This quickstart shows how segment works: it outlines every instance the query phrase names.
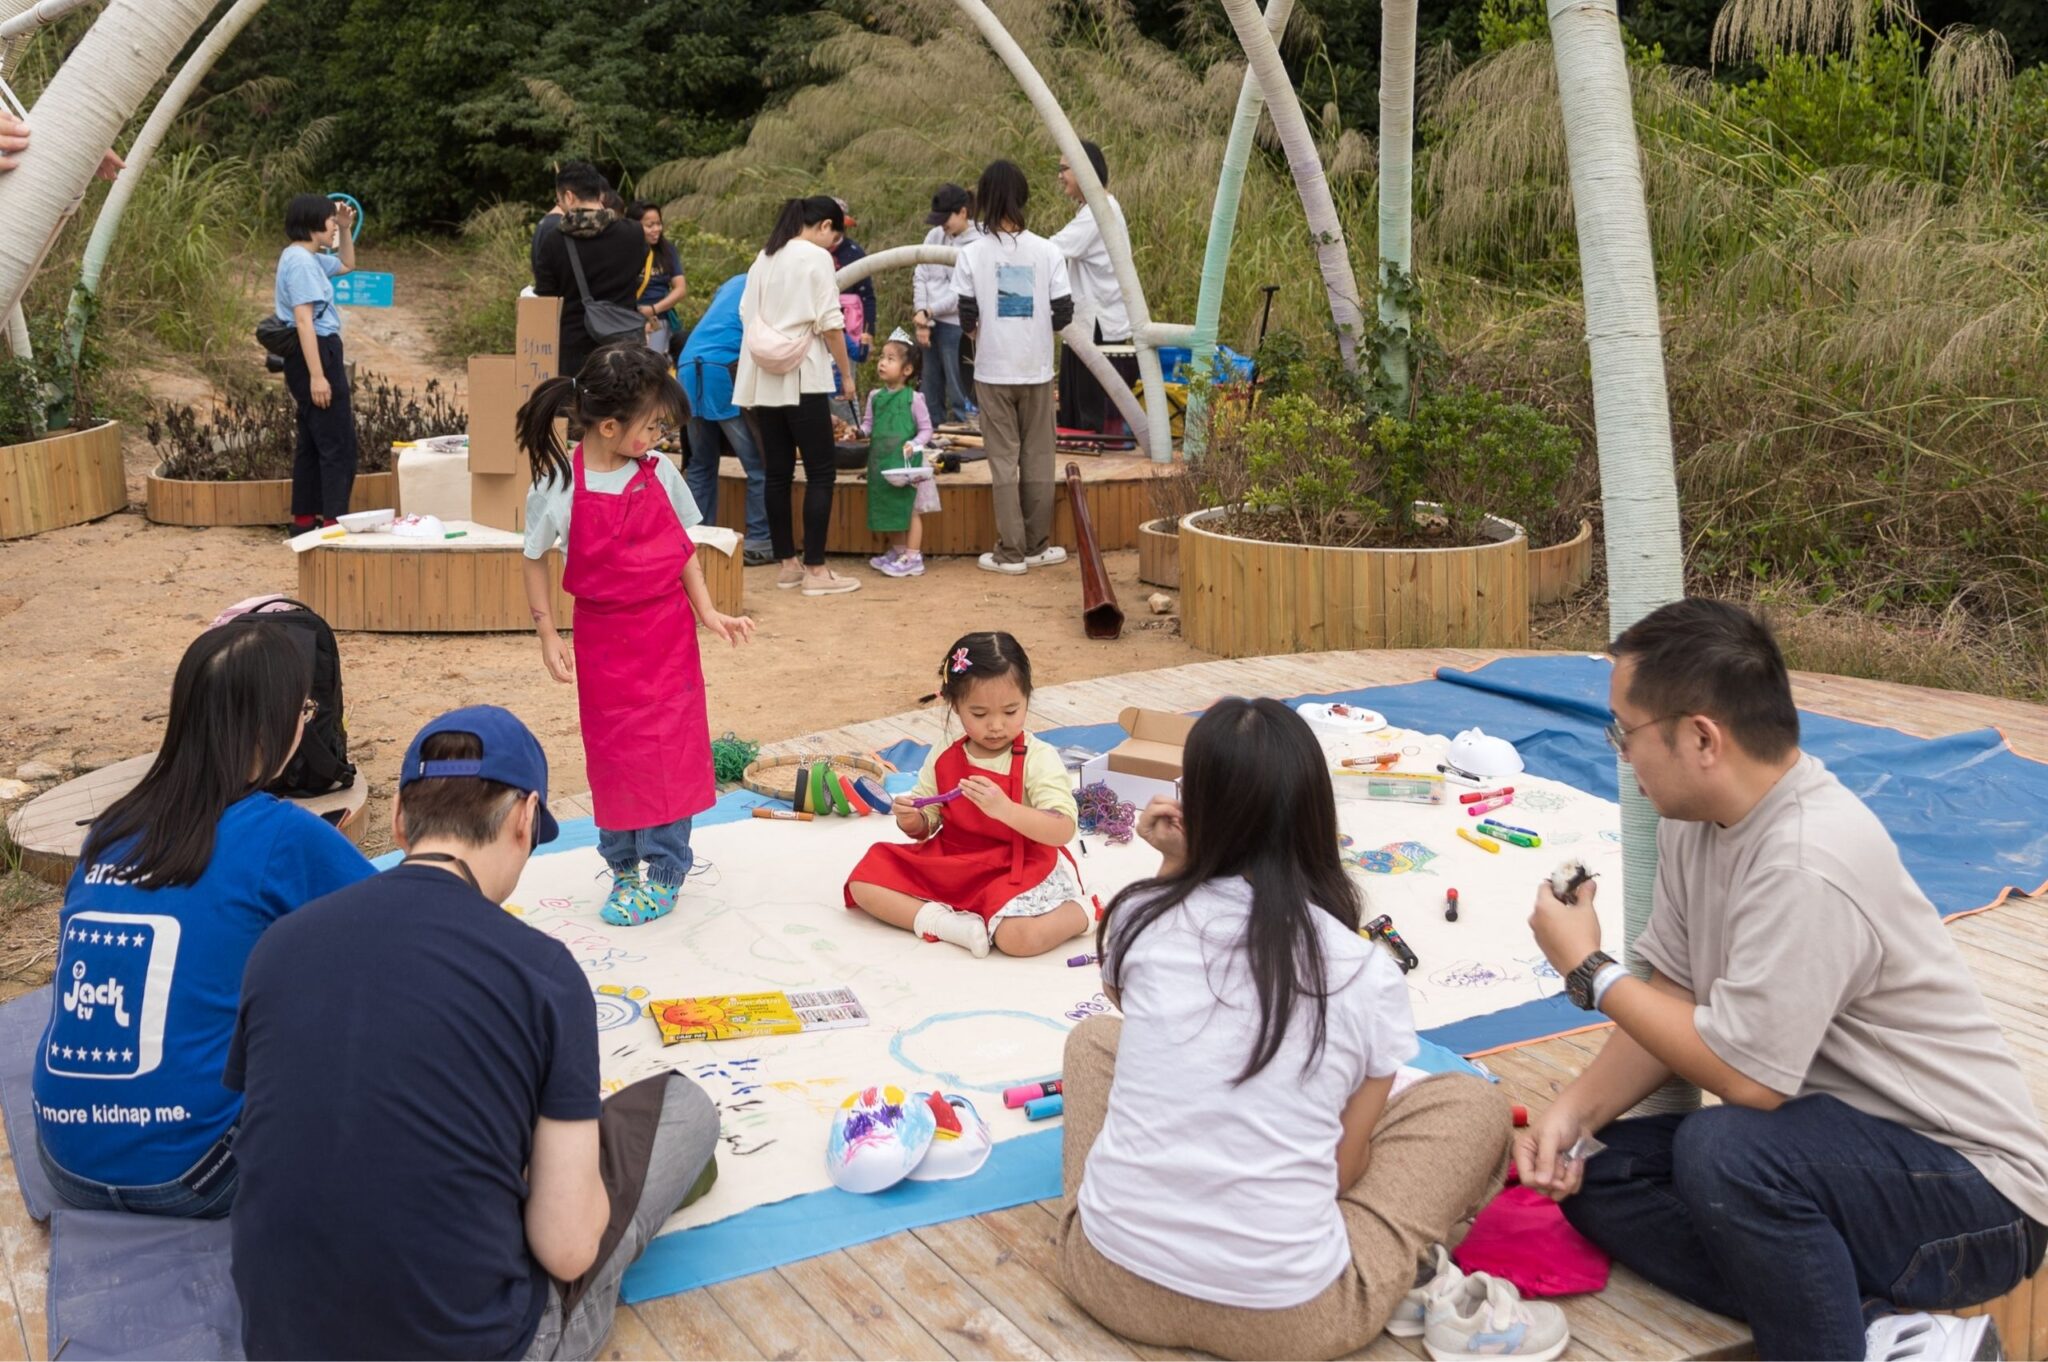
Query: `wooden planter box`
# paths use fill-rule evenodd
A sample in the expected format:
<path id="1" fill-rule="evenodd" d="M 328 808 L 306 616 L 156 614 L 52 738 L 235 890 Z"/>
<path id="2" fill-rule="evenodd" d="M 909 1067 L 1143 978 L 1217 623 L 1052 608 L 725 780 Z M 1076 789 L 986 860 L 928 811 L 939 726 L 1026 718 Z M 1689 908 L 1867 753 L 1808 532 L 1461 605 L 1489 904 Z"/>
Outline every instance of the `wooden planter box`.
<path id="1" fill-rule="evenodd" d="M 212 481 L 173 479 L 162 476 L 159 468 L 147 478 L 146 517 L 154 523 L 187 526 L 282 526 L 291 520 L 291 479 Z M 397 472 L 358 473 L 351 490 L 350 511 L 387 509 L 400 510 Z"/>
<path id="2" fill-rule="evenodd" d="M 0 447 L 0 541 L 95 520 L 127 508 L 127 492 L 118 422 L 107 422 L 84 431 L 68 431 L 29 443 Z"/>
<path id="3" fill-rule="evenodd" d="M 1590 521 L 1582 520 L 1576 533 L 1569 541 L 1528 552 L 1529 598 L 1531 606 L 1554 604 L 1567 598 L 1585 586 L 1591 578 L 1593 561 L 1592 528 Z"/>
<path id="4" fill-rule="evenodd" d="M 1227 536 L 1205 527 L 1223 513 L 1211 510 L 1184 516 L 1179 534 L 1182 634 L 1192 646 L 1226 657 L 1334 650 L 1423 647 L 1524 648 L 1530 639 L 1527 537 L 1516 524 L 1490 517 L 1488 528 L 1496 541 L 1472 547 L 1441 549 L 1342 549 L 1279 544 Z"/>
<path id="5" fill-rule="evenodd" d="M 1169 589 L 1176 589 L 1180 586 L 1179 537 L 1170 519 L 1162 518 L 1145 522 L 1138 527 L 1139 577 L 1141 582 Z"/>

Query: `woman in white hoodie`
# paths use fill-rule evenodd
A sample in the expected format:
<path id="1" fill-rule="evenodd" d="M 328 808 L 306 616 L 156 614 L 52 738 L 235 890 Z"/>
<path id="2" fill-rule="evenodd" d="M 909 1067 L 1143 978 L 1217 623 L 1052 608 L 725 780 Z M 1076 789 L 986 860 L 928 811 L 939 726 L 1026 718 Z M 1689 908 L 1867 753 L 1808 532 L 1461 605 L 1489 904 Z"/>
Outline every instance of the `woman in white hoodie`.
<path id="1" fill-rule="evenodd" d="M 846 393 L 855 392 L 831 250 L 843 229 L 843 212 L 832 197 L 789 199 L 763 249 L 749 269 L 740 302 L 743 337 L 734 384 L 734 403 L 752 412 L 758 426 L 765 468 L 765 500 L 773 551 L 781 566 L 776 587 L 802 590 L 805 596 L 841 594 L 859 589 L 860 581 L 834 573 L 826 566 L 825 548 L 836 474 L 830 402 L 835 364 Z M 792 524 L 792 487 L 799 452 L 805 471 L 802 556 L 799 560 Z"/>

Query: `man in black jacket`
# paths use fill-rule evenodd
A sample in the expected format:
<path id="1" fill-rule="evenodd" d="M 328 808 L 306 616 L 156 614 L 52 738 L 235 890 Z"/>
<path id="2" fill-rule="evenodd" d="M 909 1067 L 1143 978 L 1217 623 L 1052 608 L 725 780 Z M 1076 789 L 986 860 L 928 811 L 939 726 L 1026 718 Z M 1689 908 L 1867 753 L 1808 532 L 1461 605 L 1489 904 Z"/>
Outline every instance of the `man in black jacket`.
<path id="1" fill-rule="evenodd" d="M 619 337 L 592 337 L 585 326 L 584 290 L 579 287 L 570 256 L 570 242 L 574 244 L 591 300 L 612 303 L 635 312 L 649 252 L 642 229 L 602 205 L 609 186 L 603 175 L 586 162 L 564 164 L 556 178 L 559 217 L 551 229 L 546 219 L 536 234 L 532 250 L 534 289 L 539 296 L 563 298 L 559 372 L 573 377 L 597 345 Z"/>

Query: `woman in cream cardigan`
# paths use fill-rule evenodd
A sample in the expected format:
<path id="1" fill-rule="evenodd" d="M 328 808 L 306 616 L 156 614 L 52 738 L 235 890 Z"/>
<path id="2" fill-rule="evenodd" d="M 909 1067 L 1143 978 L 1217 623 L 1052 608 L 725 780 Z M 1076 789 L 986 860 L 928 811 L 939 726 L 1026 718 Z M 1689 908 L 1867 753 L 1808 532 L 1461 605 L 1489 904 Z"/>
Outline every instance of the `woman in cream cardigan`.
<path id="1" fill-rule="evenodd" d="M 831 248 L 843 229 L 842 211 L 831 197 L 788 200 L 763 249 L 749 269 L 739 307 L 744 336 L 734 384 L 734 402 L 753 413 L 759 431 L 765 467 L 765 502 L 774 554 L 781 564 L 777 588 L 800 589 L 806 597 L 840 594 L 860 589 L 860 581 L 833 573 L 826 565 L 825 546 L 836 474 L 830 402 L 835 364 L 845 393 L 854 393 L 854 373 L 847 349 Z M 805 469 L 802 558 L 798 558 L 792 523 L 792 485 L 799 452 Z"/>

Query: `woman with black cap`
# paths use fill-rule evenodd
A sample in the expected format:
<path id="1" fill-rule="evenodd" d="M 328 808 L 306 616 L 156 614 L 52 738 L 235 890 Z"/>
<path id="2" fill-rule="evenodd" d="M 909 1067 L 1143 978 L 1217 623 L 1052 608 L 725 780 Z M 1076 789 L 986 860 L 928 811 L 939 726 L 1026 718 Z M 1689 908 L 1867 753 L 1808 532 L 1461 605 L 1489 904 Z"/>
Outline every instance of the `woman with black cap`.
<path id="1" fill-rule="evenodd" d="M 913 273 L 916 336 L 923 351 L 922 388 L 927 408 L 938 421 L 959 422 L 975 411 L 961 366 L 962 331 L 951 265 L 920 264 Z M 973 197 L 964 187 L 945 183 L 933 196 L 928 222 L 931 228 L 922 244 L 963 248 L 983 236 L 973 217 Z"/>

